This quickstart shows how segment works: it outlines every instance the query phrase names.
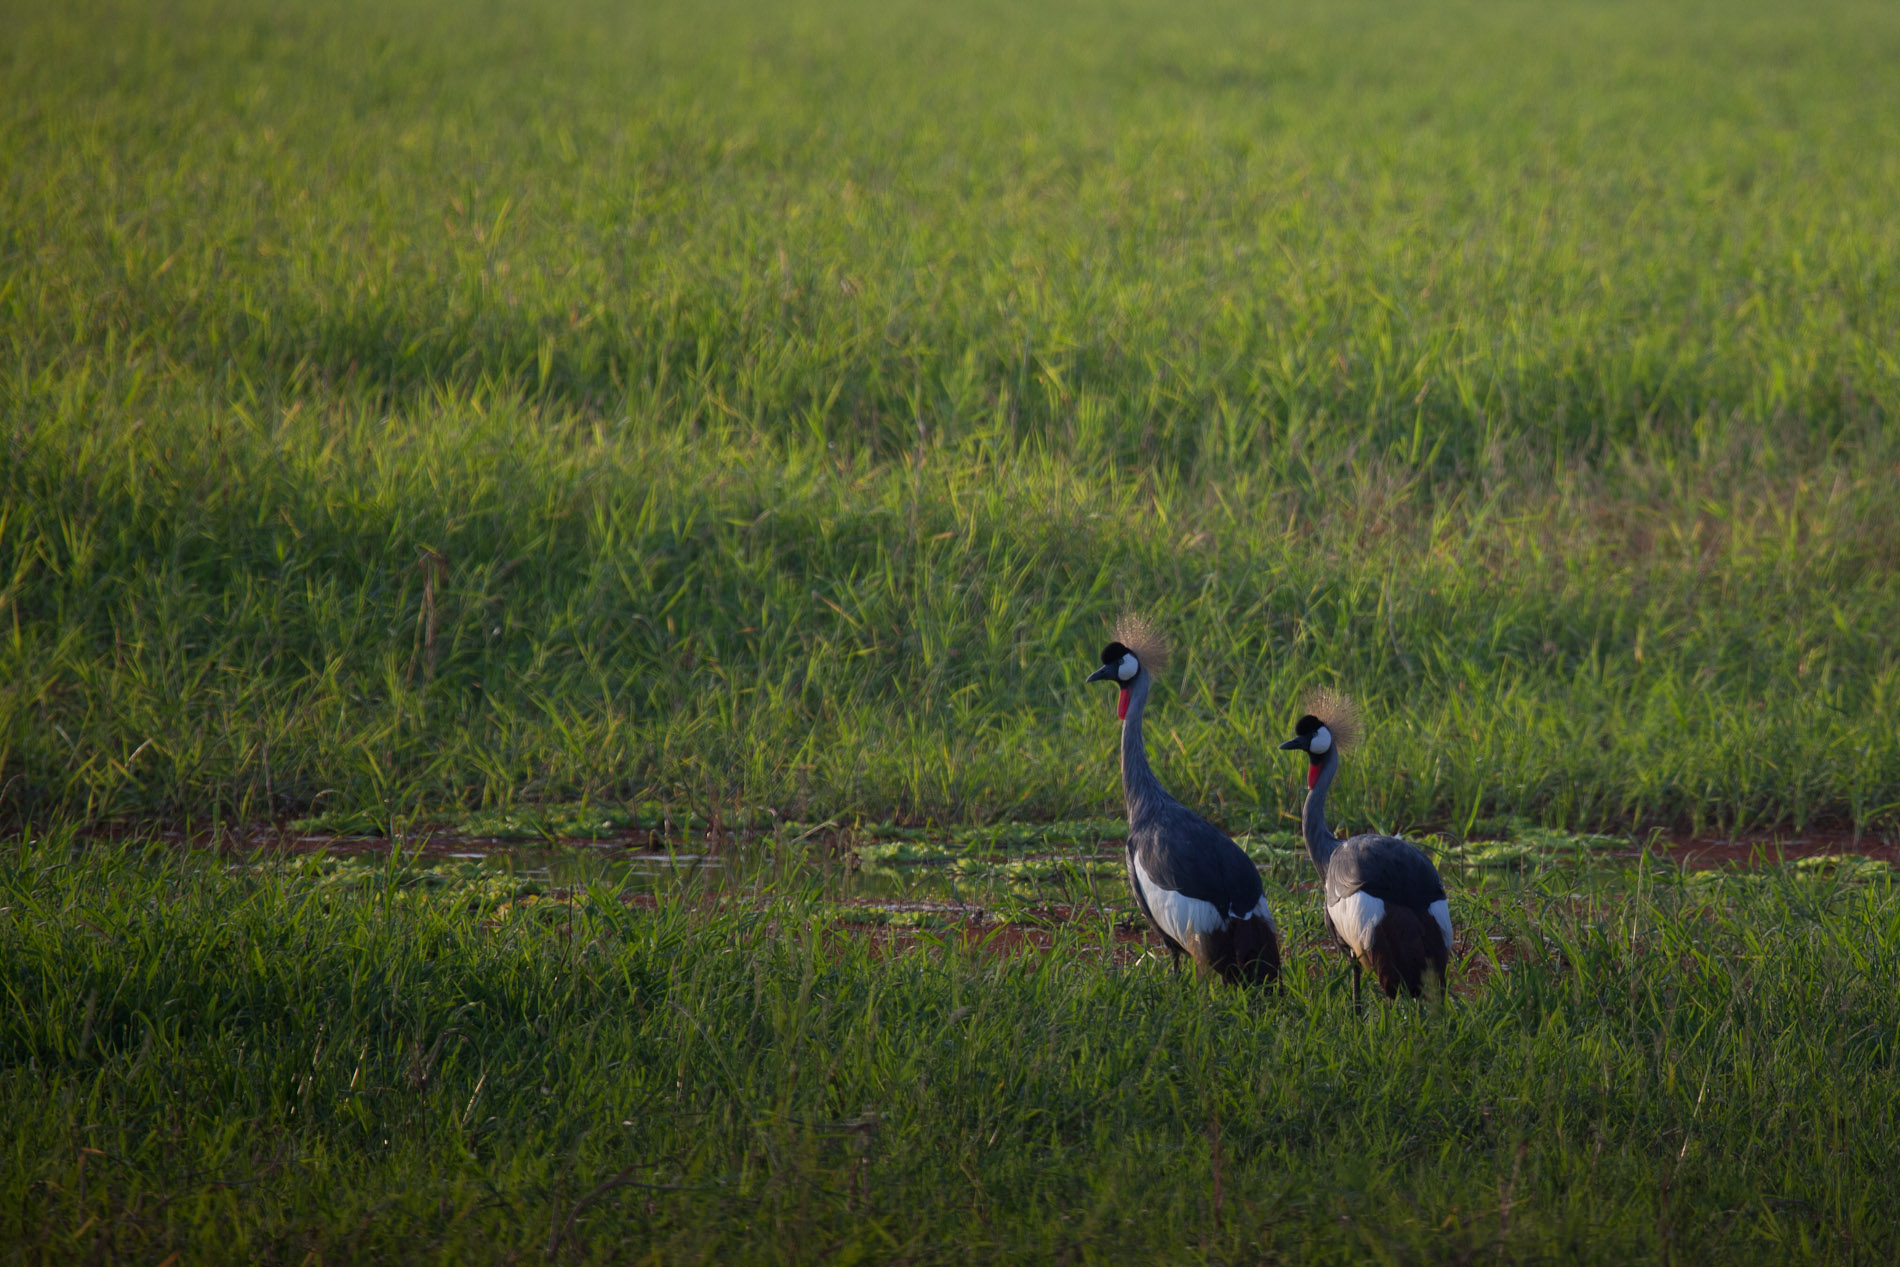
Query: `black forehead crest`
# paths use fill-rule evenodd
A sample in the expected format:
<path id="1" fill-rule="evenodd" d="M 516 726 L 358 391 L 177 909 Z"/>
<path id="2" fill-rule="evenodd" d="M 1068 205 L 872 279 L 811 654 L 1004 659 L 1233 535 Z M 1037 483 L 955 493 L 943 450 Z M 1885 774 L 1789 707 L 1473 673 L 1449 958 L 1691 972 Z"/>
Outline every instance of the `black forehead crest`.
<path id="1" fill-rule="evenodd" d="M 1101 654 L 1101 662 L 1105 665 L 1118 665 L 1124 656 L 1130 654 L 1128 648 L 1118 641 L 1108 643 Z"/>
<path id="2" fill-rule="evenodd" d="M 1295 724 L 1295 734 L 1302 737 L 1309 736 L 1317 732 L 1322 726 L 1320 719 L 1311 714 L 1305 714 Z"/>

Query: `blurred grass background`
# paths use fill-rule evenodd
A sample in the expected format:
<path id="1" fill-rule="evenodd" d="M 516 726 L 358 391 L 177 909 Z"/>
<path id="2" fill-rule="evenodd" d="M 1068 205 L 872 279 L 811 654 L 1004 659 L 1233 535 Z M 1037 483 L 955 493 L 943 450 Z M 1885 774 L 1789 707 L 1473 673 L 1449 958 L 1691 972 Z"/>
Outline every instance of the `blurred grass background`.
<path id="1" fill-rule="evenodd" d="M 1271 820 L 1296 806 L 1300 772 L 1274 752 L 1308 684 L 1336 681 L 1366 702 L 1375 734 L 1340 789 L 1349 823 L 1460 829 L 1492 815 L 1581 829 L 1893 829 L 1900 816 L 1896 401 L 1900 399 L 1900 12 L 1880 4 L 1210 4 L 641 2 L 0 3 L 0 707 L 0 817 L 249 820 L 336 808 L 384 816 L 591 798 L 963 821 L 1109 811 L 1117 799 L 1109 702 L 1078 687 L 1119 607 L 1153 608 L 1184 645 L 1153 714 L 1157 763 L 1174 791 L 1228 819 Z"/>

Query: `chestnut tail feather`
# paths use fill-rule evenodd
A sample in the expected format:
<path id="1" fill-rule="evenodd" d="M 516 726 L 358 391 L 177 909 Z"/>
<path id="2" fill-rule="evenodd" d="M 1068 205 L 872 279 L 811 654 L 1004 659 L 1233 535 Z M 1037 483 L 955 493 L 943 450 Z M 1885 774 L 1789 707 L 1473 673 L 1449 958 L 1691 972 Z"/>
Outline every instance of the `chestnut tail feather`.
<path id="1" fill-rule="evenodd" d="M 1424 995 L 1429 973 L 1436 976 L 1438 990 L 1442 990 L 1448 961 L 1440 930 L 1431 916 L 1389 902 L 1374 931 L 1367 958 L 1369 966 L 1388 998 L 1396 998 L 1401 988 L 1413 999 Z"/>

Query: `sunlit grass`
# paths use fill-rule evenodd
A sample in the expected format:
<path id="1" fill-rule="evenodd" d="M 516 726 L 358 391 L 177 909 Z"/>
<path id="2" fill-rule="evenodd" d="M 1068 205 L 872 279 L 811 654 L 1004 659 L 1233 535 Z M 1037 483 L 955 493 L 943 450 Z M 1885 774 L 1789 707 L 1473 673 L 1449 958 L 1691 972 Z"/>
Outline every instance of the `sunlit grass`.
<path id="1" fill-rule="evenodd" d="M 684 1261 L 1892 1262 L 1900 914 L 1888 865 L 1856 857 L 1687 876 L 1627 848 L 1653 829 L 1893 832 L 1900 823 L 1900 431 L 1900 10 L 1877 4 L 1071 3 L 214 0 L 0 0 L 0 813 L 1 1246 L 31 1262 Z M 1116 611 L 1151 609 L 1182 649 L 1149 714 L 1156 768 L 1255 856 L 1288 940 L 1283 992 L 1203 988 L 1129 948 L 1109 701 L 1080 687 Z M 1299 765 L 1274 748 L 1319 682 L 1359 696 L 1374 728 L 1339 780 L 1337 825 L 1412 831 L 1444 865 L 1462 935 L 1450 1008 L 1350 1011 L 1295 839 Z M 637 877 L 575 849 L 554 875 L 405 853 L 432 830 L 540 845 L 638 830 L 719 863 Z M 174 842 L 266 820 L 399 842 L 386 858 L 211 856 Z M 957 906 L 860 902 L 871 883 L 953 891 Z M 981 889 L 987 918 L 973 947 L 962 898 Z"/>
<path id="2" fill-rule="evenodd" d="M 426 817 L 567 801 L 684 814 L 959 822 L 1113 812 L 1110 718 L 1076 683 L 1121 605 L 1156 609 L 1185 649 L 1154 707 L 1156 759 L 1172 788 L 1230 822 L 1285 822 L 1299 778 L 1274 751 L 1306 685 L 1330 680 L 1364 697 L 1376 729 L 1339 789 L 1354 822 L 1458 831 L 1511 814 L 1570 829 L 1893 827 L 1900 812 L 1895 504 L 1900 23 L 1889 6 L 1212 6 L 640 5 L 199 1 L 151 6 L 8 4 L 0 91 L 0 814 L 181 821 L 343 815 L 386 831 Z"/>

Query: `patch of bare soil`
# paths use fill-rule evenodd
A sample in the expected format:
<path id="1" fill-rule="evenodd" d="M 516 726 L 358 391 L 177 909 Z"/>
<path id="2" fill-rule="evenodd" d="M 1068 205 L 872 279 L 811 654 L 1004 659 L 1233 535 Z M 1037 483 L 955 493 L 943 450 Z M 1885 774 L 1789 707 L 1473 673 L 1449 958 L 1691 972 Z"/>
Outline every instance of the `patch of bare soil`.
<path id="1" fill-rule="evenodd" d="M 1856 833 L 1843 829 L 1810 829 L 1795 837 L 1769 836 L 1746 836 L 1738 838 L 1682 837 L 1667 840 L 1663 846 L 1671 860 L 1688 870 L 1703 870 L 1722 867 L 1754 867 L 1771 866 L 1810 858 L 1860 856 L 1900 865 L 1900 840 Z"/>

